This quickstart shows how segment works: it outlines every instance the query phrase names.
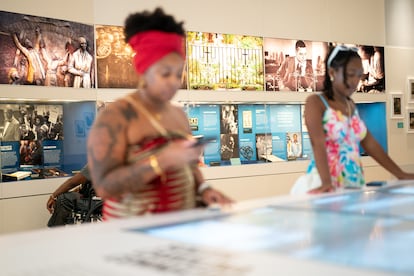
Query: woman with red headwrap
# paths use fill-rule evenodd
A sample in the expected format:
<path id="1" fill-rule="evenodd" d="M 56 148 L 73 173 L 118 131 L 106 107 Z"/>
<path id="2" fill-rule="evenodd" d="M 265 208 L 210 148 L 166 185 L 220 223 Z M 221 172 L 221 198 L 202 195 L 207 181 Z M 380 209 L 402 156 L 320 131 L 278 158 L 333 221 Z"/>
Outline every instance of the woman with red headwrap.
<path id="1" fill-rule="evenodd" d="M 115 218 L 152 213 L 156 213 L 193 208 L 195 204 L 196 193 L 200 194 L 203 201 L 207 204 L 215 203 L 226 204 L 232 202 L 229 198 L 205 184 L 203 177 L 198 167 L 199 158 L 203 150 L 192 137 L 187 118 L 181 107 L 175 106 L 170 102 L 180 87 L 185 59 L 183 22 L 177 23 L 172 16 L 166 14 L 158 7 L 153 13 L 146 11 L 130 15 L 126 20 L 125 27 L 126 40 L 135 52 L 134 65 L 139 78 L 138 90 L 112 103 L 98 115 L 90 132 L 88 142 L 88 162 L 96 192 L 105 202 L 103 213 L 105 219 Z"/>

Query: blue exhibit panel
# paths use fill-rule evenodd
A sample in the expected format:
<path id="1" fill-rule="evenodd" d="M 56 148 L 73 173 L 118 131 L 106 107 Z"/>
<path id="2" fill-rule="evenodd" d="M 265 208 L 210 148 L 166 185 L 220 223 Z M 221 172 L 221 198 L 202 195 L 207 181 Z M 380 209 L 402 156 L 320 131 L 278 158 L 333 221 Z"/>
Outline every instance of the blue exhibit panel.
<path id="1" fill-rule="evenodd" d="M 311 158 L 313 154 L 312 147 L 310 139 L 309 134 L 308 132 L 303 132 L 302 135 L 303 154 L 303 159 L 311 159 Z"/>
<path id="2" fill-rule="evenodd" d="M 361 103 L 357 104 L 358 111 L 360 116 L 373 136 L 387 153 L 388 150 L 387 143 L 387 137 L 386 114 L 386 104 L 382 102 L 380 103 Z M 361 149 L 361 154 L 365 155 L 362 147 Z"/>
<path id="3" fill-rule="evenodd" d="M 268 133 L 271 131 L 270 126 L 270 111 L 269 106 L 263 105 L 255 105 L 254 112 L 255 115 L 254 120 L 254 126 L 255 124 L 254 131 L 256 133 Z"/>
<path id="4" fill-rule="evenodd" d="M 63 146 L 63 157 L 61 160 L 61 168 L 66 172 L 70 173 L 73 171 L 80 170 L 87 162 L 86 144 L 90 129 L 92 126 L 96 113 L 96 103 L 92 101 L 88 101 L 82 102 L 65 103 L 63 106 L 64 135 Z"/>
<path id="5" fill-rule="evenodd" d="M 264 161 L 259 156 L 263 150 L 259 150 L 258 137 L 267 136 L 272 137 L 269 141 L 266 139 L 267 148 L 271 148 L 271 152 L 266 151 L 266 154 L 270 154 L 274 156 L 279 160 L 287 160 L 310 159 L 312 155 L 312 150 L 310 138 L 306 129 L 302 129 L 303 123 L 303 115 L 302 117 L 303 106 L 299 104 L 241 104 L 237 106 L 237 121 L 238 127 L 236 135 L 239 153 L 237 157 L 242 164 L 255 163 Z M 206 164 L 215 163 L 223 166 L 230 162 L 222 160 L 220 153 L 221 148 L 220 133 L 220 115 L 221 105 L 187 105 L 186 110 L 192 131 L 194 135 L 202 135 L 210 137 L 216 137 L 217 140 L 207 145 L 205 151 L 204 156 Z M 387 151 L 387 131 L 385 119 L 385 103 L 366 103 L 357 105 L 360 115 L 370 131 L 378 141 L 385 151 Z M 299 141 L 301 148 L 301 155 L 293 155 L 291 142 L 292 137 L 295 133 L 300 137 Z M 360 153 L 364 155 L 362 148 Z"/>
<path id="6" fill-rule="evenodd" d="M 63 155 L 63 141 L 61 140 L 44 140 L 42 144 L 43 149 L 44 167 L 52 167 L 61 168 Z"/>
<path id="7" fill-rule="evenodd" d="M 1 145 L 1 149 L 0 153 L 1 161 L 0 159 L 1 169 L 2 173 L 9 173 L 18 170 L 19 166 L 20 155 L 19 152 L 20 145 L 19 141 L 2 141 L 0 144 Z"/>
<path id="8" fill-rule="evenodd" d="M 291 104 L 289 105 L 269 105 L 270 113 L 270 124 L 271 132 L 301 132 L 301 112 L 300 105 L 296 104 Z"/>
<path id="9" fill-rule="evenodd" d="M 187 106 L 187 110 L 186 110 L 190 125 L 191 130 L 193 135 L 203 135 L 210 138 L 216 138 L 205 145 L 203 156 L 204 156 L 204 161 L 207 165 L 213 162 L 220 162 L 220 105 L 190 105 L 192 106 Z"/>

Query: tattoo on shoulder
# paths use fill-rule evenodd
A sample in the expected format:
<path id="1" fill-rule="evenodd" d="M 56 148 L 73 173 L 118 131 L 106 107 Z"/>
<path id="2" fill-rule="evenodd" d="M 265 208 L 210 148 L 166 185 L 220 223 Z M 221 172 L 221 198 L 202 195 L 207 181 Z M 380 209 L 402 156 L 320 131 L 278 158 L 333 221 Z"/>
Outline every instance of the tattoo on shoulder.
<path id="1" fill-rule="evenodd" d="M 131 104 L 128 103 L 126 107 L 121 109 L 121 112 L 124 117 L 127 121 L 129 121 L 133 119 L 137 119 L 138 117 L 138 115 L 136 111 Z"/>

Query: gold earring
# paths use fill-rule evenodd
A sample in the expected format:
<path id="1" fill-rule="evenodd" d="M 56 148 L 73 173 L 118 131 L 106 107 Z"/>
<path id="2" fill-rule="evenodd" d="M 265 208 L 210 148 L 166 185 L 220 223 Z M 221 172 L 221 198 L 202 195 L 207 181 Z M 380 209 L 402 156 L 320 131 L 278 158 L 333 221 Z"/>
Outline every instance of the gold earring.
<path id="1" fill-rule="evenodd" d="M 139 80 L 138 85 L 138 89 L 142 89 L 145 88 L 146 84 L 144 79 L 140 79 L 142 80 Z"/>

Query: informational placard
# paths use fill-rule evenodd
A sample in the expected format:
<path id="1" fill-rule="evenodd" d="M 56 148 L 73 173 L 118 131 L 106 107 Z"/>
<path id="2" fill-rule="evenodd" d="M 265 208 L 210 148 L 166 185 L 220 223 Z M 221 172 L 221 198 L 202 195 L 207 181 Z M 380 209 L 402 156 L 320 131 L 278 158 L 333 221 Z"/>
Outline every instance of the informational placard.
<path id="1" fill-rule="evenodd" d="M 221 158 L 220 153 L 220 105 L 192 105 L 186 107 L 186 110 L 188 118 L 193 135 L 203 135 L 210 138 L 216 138 L 205 145 L 203 156 L 204 162 L 205 164 L 209 165 L 212 163 L 220 163 Z"/>
<path id="2" fill-rule="evenodd" d="M 55 167 L 60 168 L 62 164 L 63 150 L 63 142 L 58 140 L 45 140 L 47 141 L 43 141 L 43 146 L 44 166 L 47 167 Z"/>
<path id="3" fill-rule="evenodd" d="M 19 167 L 19 146 L 20 146 L 19 142 L 15 141 L 9 141 L 5 142 L 1 142 L 1 149 L 0 153 L 1 161 L 1 169 L 2 173 L 7 173 L 16 171 Z"/>
<path id="4" fill-rule="evenodd" d="M 239 122 L 241 122 L 239 128 L 239 156 L 242 163 L 248 163 L 257 161 L 255 134 L 257 127 L 256 118 L 255 105 L 238 105 Z"/>

